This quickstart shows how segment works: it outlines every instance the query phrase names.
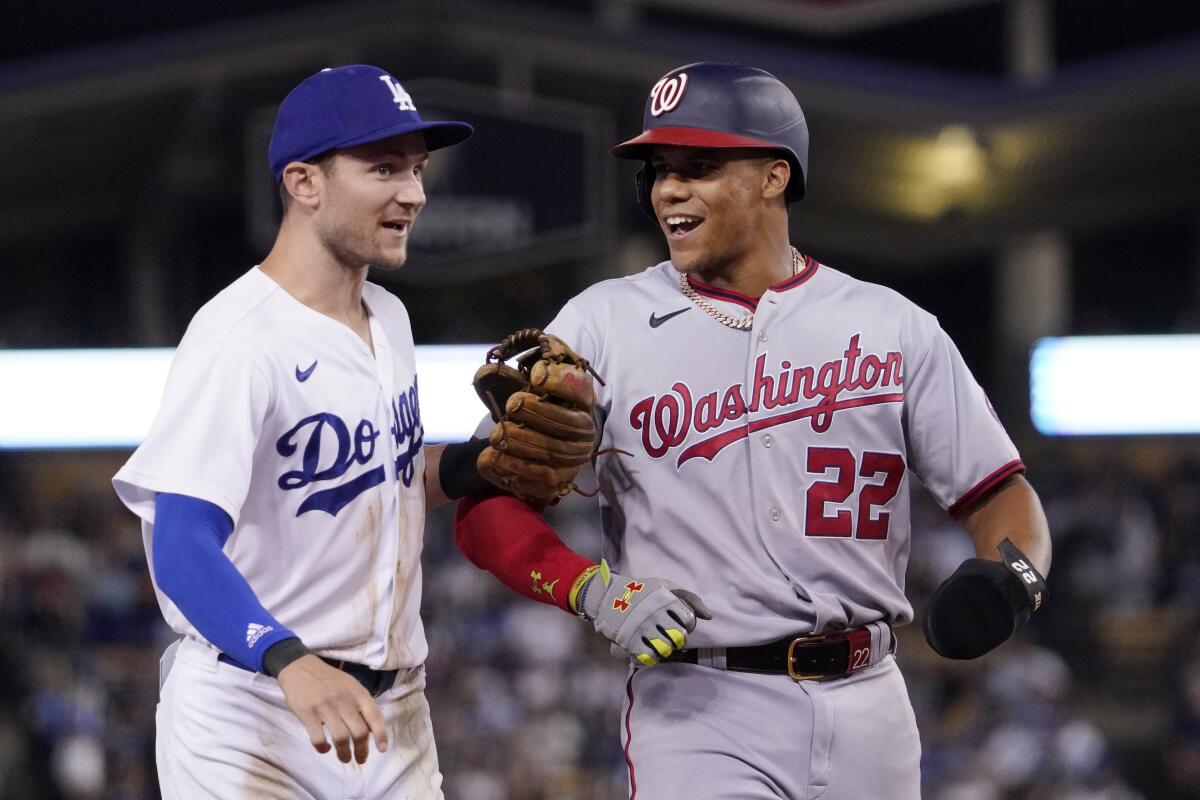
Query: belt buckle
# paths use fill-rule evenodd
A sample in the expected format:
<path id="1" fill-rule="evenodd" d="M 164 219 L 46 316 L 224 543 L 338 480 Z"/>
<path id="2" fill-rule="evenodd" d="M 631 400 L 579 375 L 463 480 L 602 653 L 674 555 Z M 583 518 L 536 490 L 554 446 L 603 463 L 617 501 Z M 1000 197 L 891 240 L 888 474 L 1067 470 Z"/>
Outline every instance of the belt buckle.
<path id="1" fill-rule="evenodd" d="M 794 659 L 795 648 L 799 645 L 809 644 L 823 641 L 829 638 L 821 633 L 816 635 L 796 637 L 788 644 L 786 665 L 789 677 L 795 681 L 810 680 L 823 680 L 828 676 L 823 673 L 800 673 L 795 670 Z"/>

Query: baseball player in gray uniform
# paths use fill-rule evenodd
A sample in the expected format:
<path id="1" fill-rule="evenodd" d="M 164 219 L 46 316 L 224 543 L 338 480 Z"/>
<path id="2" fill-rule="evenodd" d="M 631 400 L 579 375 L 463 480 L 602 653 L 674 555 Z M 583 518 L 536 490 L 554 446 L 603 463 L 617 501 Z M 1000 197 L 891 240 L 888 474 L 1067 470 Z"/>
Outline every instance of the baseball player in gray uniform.
<path id="1" fill-rule="evenodd" d="M 402 301 L 366 279 L 369 266 L 394 270 L 405 264 L 409 232 L 426 202 L 421 179 L 431 151 L 462 142 L 473 132 L 467 123 L 424 121 L 398 80 L 374 66 L 357 65 L 319 71 L 299 84 L 281 103 L 268 156 L 285 211 L 272 252 L 198 310 L 174 356 L 160 410 L 147 438 L 113 479 L 120 498 L 141 518 L 148 559 L 163 615 L 181 638 L 165 655 L 155 743 L 163 797 L 181 800 L 251 798 L 441 798 L 441 777 L 425 698 L 423 664 L 428 648 L 419 616 L 424 512 L 469 486 L 478 445 L 424 446 L 412 332 Z M 381 754 L 368 759 L 372 741 Z"/>
<path id="2" fill-rule="evenodd" d="M 622 719 L 631 797 L 863 800 L 919 798 L 921 744 L 904 682 L 894 660 L 894 628 L 913 620 L 903 589 L 910 544 L 909 490 L 916 477 L 974 539 L 976 554 L 938 589 L 923 624 L 935 650 L 950 658 L 976 658 L 1007 639 L 1044 600 L 1051 545 L 1045 517 L 1012 441 L 937 319 L 889 289 L 854 279 L 798 251 L 788 240 L 788 207 L 803 197 L 808 177 L 808 129 L 798 101 L 783 84 L 762 69 L 702 62 L 673 70 L 653 85 L 646 103 L 643 133 L 615 147 L 614 155 L 644 162 L 637 181 L 639 203 L 665 236 L 671 259 L 634 276 L 601 282 L 570 301 L 547 328 L 590 361 L 605 383 L 596 387 L 602 451 L 615 447 L 632 455 L 602 455 L 598 464 L 604 560 L 598 565 L 566 550 L 535 510 L 511 497 L 471 498 L 459 504 L 455 535 L 464 553 L 520 592 L 585 617 L 631 660 Z M 513 549 L 527 553 L 526 564 L 513 565 Z"/>

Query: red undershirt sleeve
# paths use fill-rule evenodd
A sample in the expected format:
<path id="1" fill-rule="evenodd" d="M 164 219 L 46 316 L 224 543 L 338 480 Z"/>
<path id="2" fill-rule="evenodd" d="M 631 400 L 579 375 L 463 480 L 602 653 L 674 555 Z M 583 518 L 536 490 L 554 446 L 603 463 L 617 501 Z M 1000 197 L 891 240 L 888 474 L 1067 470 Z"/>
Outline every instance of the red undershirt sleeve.
<path id="1" fill-rule="evenodd" d="M 455 540 L 459 550 L 475 565 L 490 572 L 514 592 L 536 601 L 556 606 L 570 613 L 575 613 L 574 600 L 582 584 L 595 570 L 595 563 L 569 549 L 539 513 L 522 501 L 507 495 L 480 496 L 475 494 L 458 502 L 455 521 Z"/>

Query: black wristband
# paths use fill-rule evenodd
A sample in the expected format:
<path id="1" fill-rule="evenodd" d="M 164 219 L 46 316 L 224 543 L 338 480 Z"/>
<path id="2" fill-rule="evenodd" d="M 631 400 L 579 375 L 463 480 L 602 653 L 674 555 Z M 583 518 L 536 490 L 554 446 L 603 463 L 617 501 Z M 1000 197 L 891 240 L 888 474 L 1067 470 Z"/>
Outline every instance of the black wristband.
<path id="1" fill-rule="evenodd" d="M 1024 593 L 1027 604 L 1018 604 L 1016 611 L 1018 617 L 1017 628 L 1026 623 L 1030 616 L 1040 608 L 1047 596 L 1047 589 L 1044 577 L 1036 569 L 1025 555 L 1009 538 L 1005 538 L 997 547 L 1010 574 L 1017 578 L 1019 584 Z"/>
<path id="2" fill-rule="evenodd" d="M 454 500 L 494 489 L 494 485 L 480 474 L 477 467 L 477 458 L 489 444 L 486 438 L 457 443 L 448 444 L 443 450 L 439 464 L 438 475 L 443 493 L 449 498 Z"/>
<path id="3" fill-rule="evenodd" d="M 299 638 L 291 637 L 272 644 L 265 652 L 263 658 L 263 671 L 272 677 L 277 677 L 283 669 L 298 659 L 312 653 Z"/>

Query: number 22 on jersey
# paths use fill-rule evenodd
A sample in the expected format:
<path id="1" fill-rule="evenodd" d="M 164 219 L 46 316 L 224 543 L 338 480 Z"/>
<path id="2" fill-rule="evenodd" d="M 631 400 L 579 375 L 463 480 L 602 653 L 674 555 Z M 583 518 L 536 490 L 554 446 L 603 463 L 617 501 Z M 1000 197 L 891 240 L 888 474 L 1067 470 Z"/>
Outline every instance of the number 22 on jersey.
<path id="1" fill-rule="evenodd" d="M 805 534 L 809 536 L 854 538 L 868 540 L 882 540 L 887 538 L 891 512 L 883 509 L 896 497 L 906 468 L 902 455 L 891 453 L 864 452 L 859 460 L 849 448 L 825 447 L 809 447 L 806 456 L 806 471 L 811 475 L 819 475 L 823 478 L 813 481 L 805 493 Z M 848 506 L 858 505 L 856 515 Z M 857 499 L 851 499 L 857 489 Z"/>

